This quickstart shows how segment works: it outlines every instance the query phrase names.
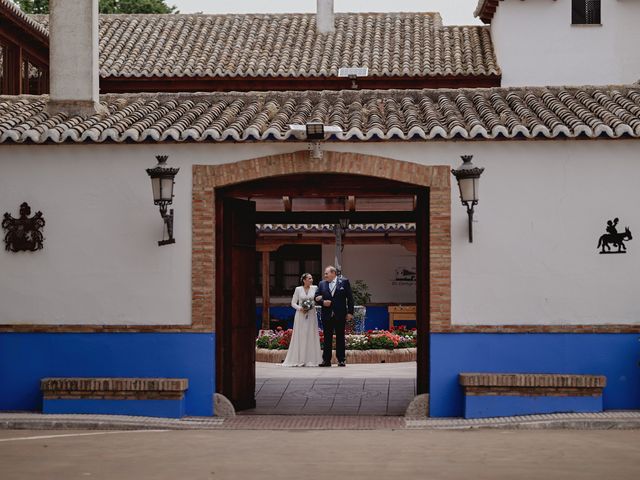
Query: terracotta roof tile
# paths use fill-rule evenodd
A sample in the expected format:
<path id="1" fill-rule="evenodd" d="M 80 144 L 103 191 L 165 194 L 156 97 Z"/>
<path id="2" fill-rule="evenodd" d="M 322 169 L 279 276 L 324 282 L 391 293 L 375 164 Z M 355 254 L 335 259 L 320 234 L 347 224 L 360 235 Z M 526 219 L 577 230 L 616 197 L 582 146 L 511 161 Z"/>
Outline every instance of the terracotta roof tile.
<path id="1" fill-rule="evenodd" d="M 335 34 L 317 35 L 314 14 L 261 14 L 227 15 L 186 14 L 154 15 L 100 15 L 100 73 L 102 77 L 314 77 L 337 76 L 340 67 L 369 67 L 369 76 L 410 76 L 501 75 L 488 28 L 483 26 L 444 26 L 438 13 L 337 13 Z M 44 27 L 48 27 L 48 16 L 33 15 Z"/>
<path id="2" fill-rule="evenodd" d="M 104 117 L 70 117 L 62 113 L 52 116 L 46 113 L 47 96 L 0 96 L 0 142 L 132 142 L 197 141 L 296 140 L 288 126 L 315 120 L 341 127 L 344 133 L 334 136 L 331 140 L 426 140 L 449 139 L 624 137 L 640 138 L 640 84 L 623 86 L 467 89 L 447 90 L 366 90 L 358 91 L 155 94 L 111 94 L 102 96 L 101 100 L 110 113 Z"/>

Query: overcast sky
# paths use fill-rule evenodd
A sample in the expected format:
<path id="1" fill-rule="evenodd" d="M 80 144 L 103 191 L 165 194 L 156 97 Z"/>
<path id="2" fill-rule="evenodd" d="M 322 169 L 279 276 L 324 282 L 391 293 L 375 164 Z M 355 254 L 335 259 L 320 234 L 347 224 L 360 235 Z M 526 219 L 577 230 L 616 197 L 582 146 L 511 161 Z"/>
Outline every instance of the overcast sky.
<path id="1" fill-rule="evenodd" d="M 477 4 L 477 0 L 335 0 L 336 11 L 363 11 L 367 12 L 402 11 L 436 11 L 441 13 L 445 24 L 476 24 L 480 22 L 473 17 L 473 12 Z M 201 11 L 205 13 L 234 13 L 297 12 L 313 12 L 316 8 L 316 0 L 167 0 L 167 4 L 177 6 L 182 13 L 189 13 Z"/>

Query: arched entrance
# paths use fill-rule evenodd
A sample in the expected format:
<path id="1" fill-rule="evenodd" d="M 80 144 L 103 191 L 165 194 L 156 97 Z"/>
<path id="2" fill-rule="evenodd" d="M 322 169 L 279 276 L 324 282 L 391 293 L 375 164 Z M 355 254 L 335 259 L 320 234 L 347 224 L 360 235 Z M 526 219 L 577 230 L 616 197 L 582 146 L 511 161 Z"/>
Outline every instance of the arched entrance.
<path id="1" fill-rule="evenodd" d="M 417 291 L 416 304 L 418 334 L 417 393 L 429 393 L 429 336 L 434 326 L 444 326 L 450 324 L 450 196 L 449 169 L 445 166 L 424 166 L 401 161 L 349 153 L 327 152 L 322 162 L 312 163 L 306 151 L 289 154 L 260 158 L 221 166 L 194 166 L 193 213 L 193 310 L 194 322 L 212 322 L 216 335 L 216 391 L 229 397 L 238 410 L 254 407 L 255 357 L 255 298 L 245 293 L 255 289 L 255 226 L 261 218 L 266 218 L 264 212 L 256 212 L 254 199 L 264 195 L 315 198 L 371 196 L 388 197 L 396 195 L 414 198 L 412 211 L 398 212 L 373 211 L 367 212 L 352 211 L 353 221 L 373 221 L 377 223 L 410 221 L 416 224 Z M 329 222 L 333 221 L 332 212 L 301 212 L 286 212 L 289 223 L 311 223 L 321 217 Z"/>

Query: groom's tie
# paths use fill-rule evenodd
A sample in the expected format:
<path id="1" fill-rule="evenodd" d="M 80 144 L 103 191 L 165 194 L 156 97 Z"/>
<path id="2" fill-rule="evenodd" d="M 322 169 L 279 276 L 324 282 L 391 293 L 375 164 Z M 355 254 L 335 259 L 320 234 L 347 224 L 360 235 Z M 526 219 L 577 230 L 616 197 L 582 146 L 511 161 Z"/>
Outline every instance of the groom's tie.
<path id="1" fill-rule="evenodd" d="M 333 281 L 331 281 L 329 287 L 330 285 L 330 292 L 333 298 L 336 288 L 337 282 Z"/>

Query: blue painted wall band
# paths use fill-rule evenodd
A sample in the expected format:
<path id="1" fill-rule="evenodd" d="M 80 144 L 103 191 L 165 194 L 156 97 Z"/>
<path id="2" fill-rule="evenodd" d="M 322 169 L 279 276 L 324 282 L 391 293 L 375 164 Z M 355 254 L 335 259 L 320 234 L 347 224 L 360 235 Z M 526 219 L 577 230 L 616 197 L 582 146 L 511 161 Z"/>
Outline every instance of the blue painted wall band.
<path id="1" fill-rule="evenodd" d="M 40 379 L 47 377 L 147 377 L 188 378 L 189 387 L 185 394 L 185 414 L 195 416 L 211 416 L 213 411 L 213 394 L 215 390 L 215 335 L 211 333 L 1 333 L 0 338 L 0 411 L 42 411 L 42 396 L 40 390 Z"/>
<path id="2" fill-rule="evenodd" d="M 42 397 L 39 387 L 40 379 L 46 377 L 168 377 L 189 379 L 189 388 L 185 395 L 185 415 L 208 416 L 212 414 L 212 397 L 215 390 L 215 333 L 1 333 L 0 338 L 0 411 L 41 411 Z M 458 374 L 462 372 L 605 374 L 608 383 L 603 394 L 603 409 L 640 409 L 640 336 L 636 334 L 550 334 L 433 334 L 431 338 L 431 385 L 430 410 L 433 417 L 460 417 L 464 414 L 462 390 L 458 383 Z"/>
<path id="3" fill-rule="evenodd" d="M 100 414 L 121 415 L 155 417 L 172 418 L 181 418 L 185 415 L 184 400 L 111 400 L 89 399 L 45 399 L 43 402 L 43 413 L 50 414 Z"/>
<path id="4" fill-rule="evenodd" d="M 459 417 L 463 415 L 463 393 L 458 381 L 458 374 L 463 372 L 520 373 L 553 373 L 606 375 L 607 385 L 603 392 L 603 406 L 605 410 L 624 409 L 640 409 L 640 336 L 636 334 L 569 334 L 559 333 L 503 334 L 461 333 L 457 334 L 431 334 L 431 352 L 430 415 L 436 417 Z"/>
<path id="5" fill-rule="evenodd" d="M 603 405 L 602 396 L 568 396 L 564 397 L 528 396 L 507 396 L 493 395 L 487 396 L 473 395 L 464 397 L 464 417 L 469 419 L 478 418 L 486 418 L 536 414 L 573 413 L 588 413 L 601 412 Z"/>

